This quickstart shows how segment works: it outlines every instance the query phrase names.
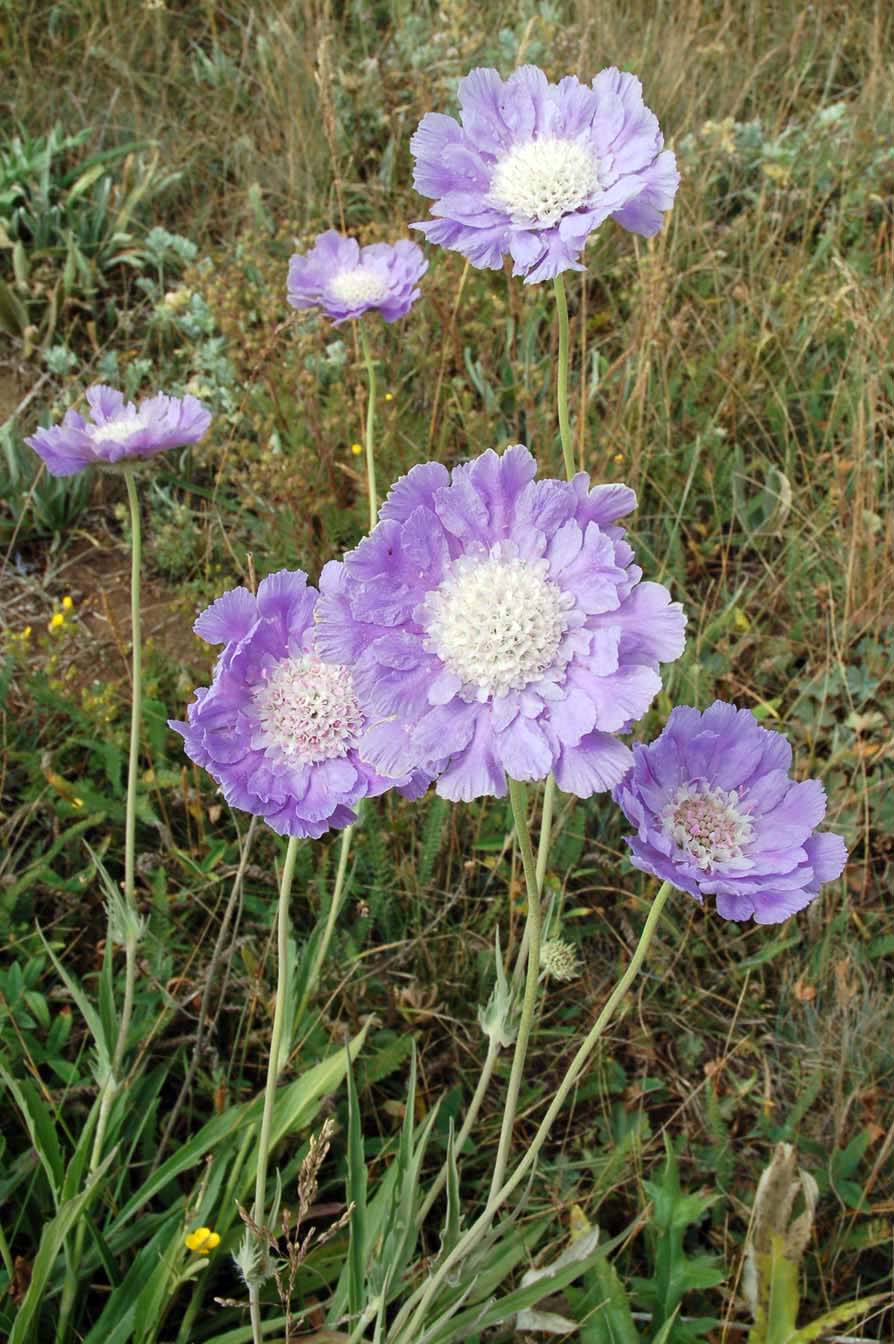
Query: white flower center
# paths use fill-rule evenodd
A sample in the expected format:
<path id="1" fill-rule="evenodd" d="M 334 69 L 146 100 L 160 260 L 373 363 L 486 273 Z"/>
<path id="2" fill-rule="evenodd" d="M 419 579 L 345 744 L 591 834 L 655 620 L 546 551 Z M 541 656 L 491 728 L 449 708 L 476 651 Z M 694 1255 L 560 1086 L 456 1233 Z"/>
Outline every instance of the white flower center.
<path id="1" fill-rule="evenodd" d="M 147 420 L 135 410 L 129 409 L 99 425 L 88 425 L 87 430 L 92 440 L 99 443 L 116 440 L 120 440 L 147 427 Z"/>
<path id="2" fill-rule="evenodd" d="M 743 847 L 752 839 L 753 827 L 749 817 L 744 814 L 737 792 L 714 788 L 702 781 L 681 785 L 660 814 L 662 830 L 703 869 L 710 870 L 718 865 L 742 857 Z"/>
<path id="3" fill-rule="evenodd" d="M 389 288 L 387 279 L 380 273 L 368 267 L 360 266 L 337 273 L 330 282 L 330 289 L 335 298 L 350 306 L 363 303 L 375 303 L 386 297 Z"/>
<path id="4" fill-rule="evenodd" d="M 492 176 L 489 196 L 492 203 L 505 210 L 517 224 L 551 227 L 563 216 L 580 208 L 600 187 L 598 162 L 588 147 L 574 140 L 544 137 L 514 146 L 496 165 Z"/>
<path id="5" fill-rule="evenodd" d="M 465 691 L 480 700 L 520 690 L 539 677 L 555 662 L 563 634 L 568 627 L 567 612 L 575 600 L 547 578 L 548 562 L 544 560 L 529 561 L 492 554 L 484 559 L 461 555 L 442 584 L 425 598 L 424 615 L 428 633 L 425 647 L 437 654 L 447 669 L 462 680 Z"/>
<path id="6" fill-rule="evenodd" d="M 260 730 L 252 740 L 252 747 L 264 748 L 269 756 L 284 758 L 293 764 L 308 765 L 343 756 L 355 745 L 363 724 L 362 714 L 347 667 L 323 663 L 310 654 L 283 659 L 269 672 L 264 683 L 253 694 L 253 706 Z"/>

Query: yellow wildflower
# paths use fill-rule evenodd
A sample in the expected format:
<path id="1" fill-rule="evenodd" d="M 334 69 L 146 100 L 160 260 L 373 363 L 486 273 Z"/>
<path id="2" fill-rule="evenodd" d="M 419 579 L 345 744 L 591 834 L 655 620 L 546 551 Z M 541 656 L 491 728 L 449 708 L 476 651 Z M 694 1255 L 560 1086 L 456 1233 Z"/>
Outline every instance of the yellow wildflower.
<path id="1" fill-rule="evenodd" d="M 62 600 L 62 606 L 63 610 L 68 611 L 72 610 L 74 603 L 72 597 L 69 595 L 65 595 Z"/>
<path id="2" fill-rule="evenodd" d="M 219 1235 L 207 1227 L 202 1226 L 185 1236 L 185 1244 L 188 1250 L 198 1253 L 206 1253 L 216 1248 L 220 1243 L 221 1239 Z"/>
<path id="3" fill-rule="evenodd" d="M 394 394 L 389 391 L 384 394 L 384 399 L 387 403 L 394 399 Z"/>
<path id="4" fill-rule="evenodd" d="M 56 611 L 52 615 L 48 624 L 48 630 L 53 631 L 63 626 L 65 621 L 64 614 L 60 611 Z"/>
<path id="5" fill-rule="evenodd" d="M 360 442 L 355 442 L 351 444 L 351 453 L 356 456 L 360 456 L 363 452 L 363 446 Z"/>

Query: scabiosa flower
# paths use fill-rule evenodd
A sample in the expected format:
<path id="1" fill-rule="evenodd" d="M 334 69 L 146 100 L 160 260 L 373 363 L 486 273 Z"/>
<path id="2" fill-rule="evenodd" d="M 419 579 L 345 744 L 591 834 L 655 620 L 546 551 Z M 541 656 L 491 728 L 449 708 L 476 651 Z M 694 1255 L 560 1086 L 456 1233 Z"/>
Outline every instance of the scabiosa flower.
<path id="1" fill-rule="evenodd" d="M 643 103 L 641 83 L 635 76 L 607 67 L 588 86 L 571 75 L 552 85 L 536 66 L 523 66 L 504 82 L 495 69 L 477 68 L 459 83 L 460 121 L 439 113 L 426 114 L 410 142 L 415 161 L 414 184 L 420 194 L 434 199 L 433 220 L 414 224 L 432 242 L 460 252 L 478 268 L 498 268 L 507 252 L 513 257 L 515 274 L 534 284 L 570 269 L 583 270 L 578 258 L 589 234 L 609 217 L 630 231 L 650 237 L 659 230 L 663 212 L 670 209 L 679 181 L 673 153 L 664 149 L 657 118 Z"/>
<path id="2" fill-rule="evenodd" d="M 649 746 L 634 746 L 634 766 L 613 795 L 638 833 L 627 837 L 633 865 L 696 897 L 715 896 L 717 913 L 726 918 L 776 924 L 811 903 L 823 883 L 839 877 L 848 858 L 843 839 L 834 833 L 814 833 L 826 812 L 826 796 L 820 781 L 793 782 L 789 777 L 792 749 L 783 735 L 761 727 L 750 711 L 718 700 L 704 713 L 688 707 L 675 707 L 662 734 Z"/>
<path id="3" fill-rule="evenodd" d="M 360 247 L 356 240 L 341 235 L 334 229 L 319 235 L 309 253 L 291 256 L 288 274 L 288 302 L 297 309 L 320 307 L 336 325 L 349 318 L 358 318 L 371 309 L 379 311 L 386 322 L 393 322 L 405 315 L 420 294 L 418 282 L 429 267 L 420 247 L 410 240 L 402 240 L 393 245 L 381 243 Z"/>
<path id="4" fill-rule="evenodd" d="M 438 792 L 454 800 L 506 794 L 506 774 L 518 780 L 539 780 L 554 772 L 560 788 L 584 797 L 617 784 L 631 764 L 630 751 L 613 736 L 643 714 L 660 686 L 658 662 L 676 659 L 683 649 L 684 614 L 661 585 L 644 582 L 617 519 L 635 507 L 633 491 L 619 484 L 589 488 L 588 478 L 534 481 L 536 463 L 526 447 L 516 444 L 500 456 L 491 451 L 449 473 L 437 462 L 416 466 L 391 490 L 374 531 L 341 563 L 331 562 L 322 573 L 316 644 L 323 658 L 352 663 L 356 685 L 382 719 L 365 737 L 364 756 L 388 774 L 423 766 L 440 772 Z"/>
<path id="5" fill-rule="evenodd" d="M 417 797 L 428 784 L 428 776 L 385 777 L 364 761 L 361 748 L 369 726 L 369 711 L 348 667 L 320 661 L 314 646 L 313 621 L 317 593 L 301 571 L 278 571 L 260 582 L 256 597 L 242 586 L 227 591 L 200 615 L 193 628 L 206 642 L 225 644 L 218 659 L 210 688 L 198 688 L 185 723 L 172 721 L 169 725 L 183 736 L 187 754 L 210 773 L 231 805 L 259 816 L 278 834 L 317 838 L 330 828 L 341 828 L 355 821 L 358 801 L 399 784 L 408 796 Z"/>
<path id="6" fill-rule="evenodd" d="M 189 395 L 181 399 L 160 393 L 141 401 L 138 406 L 125 400 L 121 392 L 106 385 L 96 384 L 87 389 L 86 398 L 91 411 L 88 420 L 72 409 L 66 413 L 61 425 L 37 431 L 25 440 L 42 458 L 51 474 L 59 477 L 72 475 L 93 464 L 108 465 L 131 459 L 148 457 L 166 449 L 184 446 L 200 439 L 210 425 L 211 415 L 200 401 Z"/>

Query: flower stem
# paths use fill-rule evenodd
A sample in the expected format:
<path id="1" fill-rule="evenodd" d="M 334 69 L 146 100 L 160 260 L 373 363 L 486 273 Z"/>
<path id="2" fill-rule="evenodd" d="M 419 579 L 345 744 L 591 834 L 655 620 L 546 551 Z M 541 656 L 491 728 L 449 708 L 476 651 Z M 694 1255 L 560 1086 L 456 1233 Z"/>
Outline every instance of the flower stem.
<path id="1" fill-rule="evenodd" d="M 126 912 L 124 994 L 116 1041 L 107 1072 L 100 1085 L 99 1111 L 88 1164 L 88 1177 L 93 1175 L 102 1160 L 105 1138 L 113 1102 L 120 1085 L 119 1074 L 129 1035 L 135 992 L 137 950 L 140 926 L 135 893 L 135 856 L 136 802 L 142 717 L 141 597 L 141 523 L 139 501 L 132 467 L 126 467 L 124 472 L 130 515 L 131 541 L 131 637 L 132 643 L 131 718 L 125 821 L 125 870 L 124 893 Z M 72 1253 L 67 1267 L 55 1340 L 60 1341 L 65 1338 L 77 1294 L 78 1276 L 84 1248 L 87 1209 L 83 1212 L 75 1231 Z"/>
<path id="2" fill-rule="evenodd" d="M 308 974 L 295 1018 L 296 1028 L 300 1026 L 309 1001 L 317 986 L 320 971 L 325 961 L 337 918 L 342 905 L 347 867 L 354 826 L 348 826 L 343 830 L 335 881 L 323 936 L 316 950 L 312 964 Z"/>
<path id="3" fill-rule="evenodd" d="M 569 321 L 564 279 L 564 275 L 560 273 L 554 280 L 559 332 L 559 344 L 557 378 L 557 406 L 563 459 L 567 478 L 571 480 L 575 473 L 568 399 L 569 357 Z"/>
<path id="4" fill-rule="evenodd" d="M 539 976 L 541 914 L 535 862 L 527 819 L 527 791 L 523 783 L 509 778 L 508 785 L 516 832 L 521 852 L 526 884 L 527 902 L 526 932 L 527 938 L 527 963 L 524 993 L 499 1142 L 491 1182 L 489 1202 L 502 1185 L 511 1146 L 513 1128 L 535 1007 Z"/>
<path id="5" fill-rule="evenodd" d="M 484 1065 L 461 1128 L 455 1139 L 454 1152 L 459 1157 L 475 1122 L 491 1081 L 500 1049 L 499 1043 L 493 1036 L 488 1039 L 488 1050 Z M 447 1181 L 448 1167 L 445 1162 L 427 1194 L 416 1216 L 417 1226 L 421 1227 L 434 1203 Z"/>
<path id="6" fill-rule="evenodd" d="M 552 822 L 556 791 L 556 783 L 554 775 L 548 775 L 544 788 L 539 838 L 535 872 L 537 891 L 542 903 L 543 890 L 552 832 Z M 530 925 L 526 922 L 518 957 L 513 972 L 513 991 L 518 990 L 525 967 L 530 935 Z"/>
<path id="7" fill-rule="evenodd" d="M 515 1171 L 490 1197 L 484 1210 L 415 1295 L 420 1299 L 407 1325 L 392 1335 L 393 1341 L 418 1339 L 428 1306 L 456 1264 L 463 1259 L 489 1229 L 496 1213 L 526 1176 L 533 1165 L 565 1100 L 583 1072 L 598 1041 L 643 963 L 672 887 L 666 881 L 660 888 L 651 906 L 636 948 L 627 969 L 616 985 L 576 1054 L 552 1100 L 529 1147 Z M 405 1321 L 410 1302 L 402 1315 Z"/>
<path id="8" fill-rule="evenodd" d="M 136 824 L 136 803 L 142 721 L 142 668 L 140 580 L 141 572 L 141 523 L 139 502 L 133 470 L 129 467 L 124 473 L 129 505 L 131 530 L 131 624 L 132 658 L 131 715 L 125 824 L 125 872 L 124 895 L 129 917 L 128 934 L 125 940 L 125 992 L 112 1066 L 112 1074 L 117 1074 L 126 1048 L 134 999 L 138 920 L 135 886 Z"/>
<path id="9" fill-rule="evenodd" d="M 374 432 L 376 389 L 375 363 L 372 358 L 365 329 L 361 321 L 359 325 L 360 342 L 368 377 L 368 395 L 365 437 L 365 451 L 367 474 L 367 485 L 370 520 L 370 531 L 376 526 L 378 509 L 377 502 L 374 451 Z"/>
<path id="10" fill-rule="evenodd" d="M 266 1263 L 267 1256 L 266 1235 L 264 1230 L 266 1182 L 275 1096 L 280 1069 L 280 1057 L 287 998 L 289 903 L 299 842 L 293 835 L 289 840 L 281 877 L 277 913 L 277 985 L 262 1117 L 258 1143 L 255 1191 L 252 1220 L 265 1239 L 262 1249 L 262 1264 Z M 260 1281 L 253 1281 L 250 1286 L 251 1322 L 255 1344 L 261 1344 L 262 1336 L 260 1312 Z"/>

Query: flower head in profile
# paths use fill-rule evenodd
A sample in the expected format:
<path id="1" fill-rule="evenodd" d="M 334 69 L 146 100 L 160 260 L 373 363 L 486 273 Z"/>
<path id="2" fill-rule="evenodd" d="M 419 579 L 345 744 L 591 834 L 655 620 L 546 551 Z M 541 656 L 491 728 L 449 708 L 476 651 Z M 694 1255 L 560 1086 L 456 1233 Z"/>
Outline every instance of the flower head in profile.
<path id="1" fill-rule="evenodd" d="M 819 780 L 791 781 L 792 748 L 781 734 L 762 728 L 750 711 L 718 700 L 704 713 L 688 707 L 675 707 L 662 734 L 648 746 L 635 745 L 633 768 L 613 794 L 637 832 L 627 838 L 633 865 L 698 898 L 714 897 L 718 913 L 726 919 L 776 924 L 811 903 L 822 884 L 841 875 L 848 853 L 838 834 L 816 831 L 826 812 L 825 792 Z"/>
<path id="2" fill-rule="evenodd" d="M 309 252 L 292 256 L 288 273 L 288 302 L 297 309 L 318 307 L 337 325 L 347 319 L 360 317 L 369 310 L 378 310 L 386 322 L 393 322 L 405 315 L 420 294 L 418 282 L 429 267 L 420 247 L 408 239 L 392 244 L 381 243 L 360 247 L 356 240 L 329 229 L 319 236 Z"/>
<path id="3" fill-rule="evenodd" d="M 433 199 L 432 220 L 414 224 L 430 241 L 461 253 L 477 267 L 497 269 L 507 253 L 513 257 L 514 273 L 535 284 L 568 269 L 584 270 L 578 258 L 589 235 L 609 217 L 632 232 L 651 237 L 660 227 L 663 213 L 671 208 L 679 180 L 672 151 L 665 150 L 657 118 L 643 103 L 641 82 L 633 75 L 607 67 L 588 86 L 571 75 L 552 85 L 537 66 L 523 66 L 504 81 L 495 69 L 475 68 L 459 85 L 460 120 L 437 112 L 425 115 L 410 142 L 415 161 L 414 184 L 419 193 Z"/>
<path id="4" fill-rule="evenodd" d="M 186 722 L 169 723 L 183 738 L 187 755 L 211 774 L 229 804 L 263 818 L 278 834 L 317 838 L 330 828 L 341 828 L 356 820 L 356 805 L 365 797 L 378 795 L 396 784 L 415 797 L 427 786 L 428 776 L 389 777 L 364 762 L 361 749 L 370 724 L 369 708 L 356 686 L 349 666 L 321 662 L 315 649 L 313 618 L 317 594 L 300 571 L 279 571 L 261 581 L 256 596 L 241 586 L 228 591 L 199 616 L 194 628 L 209 643 L 225 645 L 216 664 L 211 687 L 198 689 Z"/>
<path id="5" fill-rule="evenodd" d="M 86 419 L 72 409 L 66 413 L 61 425 L 39 430 L 25 440 L 42 458 L 51 474 L 59 477 L 72 475 L 91 465 L 109 465 L 128 460 L 148 457 L 164 450 L 192 444 L 202 437 L 210 425 L 211 415 L 204 405 L 193 396 L 178 398 L 159 393 L 136 404 L 125 401 L 122 392 L 102 384 L 95 384 L 85 392 L 90 414 Z"/>
<path id="6" fill-rule="evenodd" d="M 386 773 L 402 773 L 421 766 L 440 772 L 438 792 L 454 800 L 506 794 L 506 777 L 537 781 L 554 772 L 560 788 L 583 797 L 610 788 L 623 777 L 633 757 L 615 736 L 645 712 L 660 686 L 658 663 L 678 658 L 684 643 L 684 614 L 661 585 L 644 582 L 617 520 L 635 506 L 634 492 L 619 484 L 589 488 L 588 479 L 534 481 L 537 465 L 526 447 L 516 444 L 500 456 L 492 451 L 449 472 L 437 462 L 416 466 L 392 488 L 373 532 L 341 563 L 330 563 L 322 573 L 316 644 L 323 658 L 352 663 L 356 686 L 382 719 L 365 737 L 365 756 Z"/>

